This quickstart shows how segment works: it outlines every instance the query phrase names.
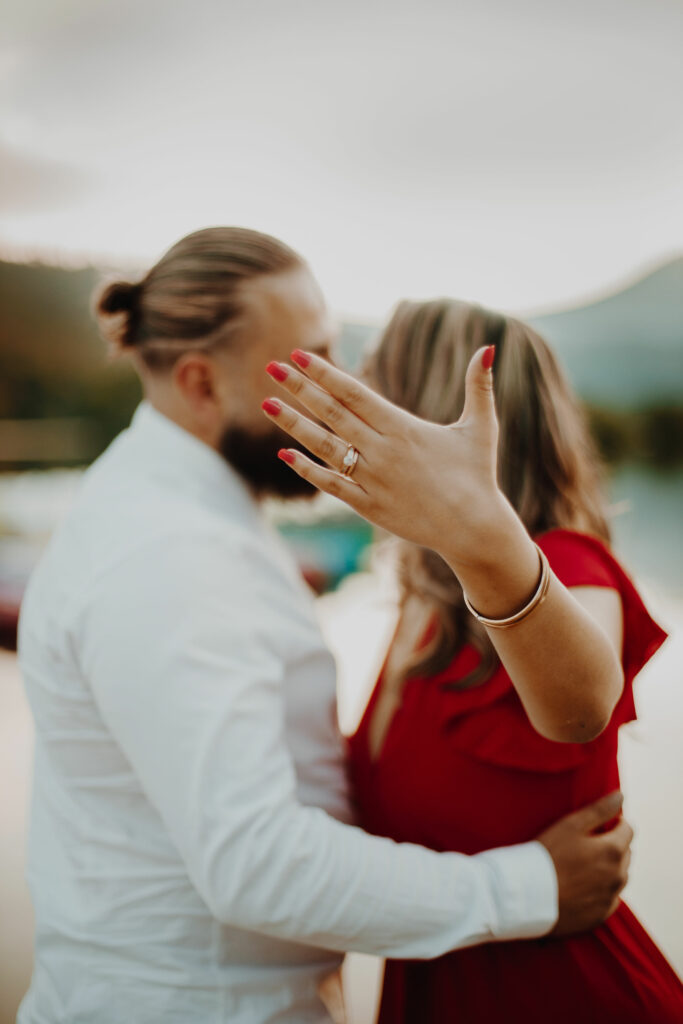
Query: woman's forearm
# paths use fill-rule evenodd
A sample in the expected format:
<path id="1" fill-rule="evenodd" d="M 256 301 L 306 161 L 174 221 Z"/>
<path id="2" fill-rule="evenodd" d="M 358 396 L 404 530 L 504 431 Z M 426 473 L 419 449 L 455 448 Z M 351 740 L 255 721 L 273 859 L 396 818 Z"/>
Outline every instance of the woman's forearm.
<path id="1" fill-rule="evenodd" d="M 527 617 L 508 629 L 489 628 L 487 632 L 523 703 L 532 725 L 545 737 L 560 742 L 585 742 L 597 736 L 606 726 L 623 687 L 623 672 L 614 648 L 606 634 L 552 573 L 547 596 Z M 458 577 L 470 602 L 483 615 L 489 618 L 503 618 L 515 613 L 529 601 L 539 582 L 539 560 L 536 548 L 513 510 L 503 501 L 488 516 L 479 533 L 475 533 L 468 560 L 442 552 Z M 463 551 L 461 539 L 457 551 Z"/>

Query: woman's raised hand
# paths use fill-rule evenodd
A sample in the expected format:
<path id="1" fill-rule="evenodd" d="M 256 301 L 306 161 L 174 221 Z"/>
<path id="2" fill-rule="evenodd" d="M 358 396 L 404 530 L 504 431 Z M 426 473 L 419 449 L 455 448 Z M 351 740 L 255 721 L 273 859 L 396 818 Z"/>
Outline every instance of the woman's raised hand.
<path id="1" fill-rule="evenodd" d="M 467 368 L 465 407 L 458 422 L 447 427 L 426 422 L 396 407 L 321 358 L 297 351 L 291 355 L 298 369 L 272 362 L 267 370 L 318 422 L 307 418 L 286 403 L 267 399 L 263 406 L 268 416 L 331 468 L 318 465 L 300 453 L 287 449 L 280 454 L 295 472 L 325 491 L 343 500 L 369 520 L 410 541 L 436 550 L 454 571 L 473 607 L 489 620 L 504 620 L 526 608 L 539 586 L 539 552 L 518 516 L 496 484 L 497 428 L 491 370 L 493 353 L 490 347 L 476 352 Z M 595 680 L 609 681 L 609 701 L 623 686 L 622 669 L 607 635 L 551 572 L 545 599 L 511 629 L 489 628 L 489 636 L 519 695 L 532 724 L 546 738 L 561 742 L 581 742 L 594 738 L 604 727 L 612 708 Z M 344 461 L 351 444 L 359 454 L 346 476 Z"/>
<path id="2" fill-rule="evenodd" d="M 322 358 L 298 350 L 291 355 L 296 368 L 280 363 L 269 363 L 268 373 L 316 419 L 309 419 L 281 400 L 269 399 L 264 403 L 265 414 L 327 465 L 322 467 L 296 450 L 284 449 L 279 455 L 293 470 L 320 489 L 341 499 L 370 521 L 406 539 L 441 552 L 451 562 L 469 562 L 473 547 L 485 542 L 501 513 L 507 520 L 511 511 L 496 483 L 496 466 L 498 427 L 493 396 L 492 366 L 494 351 L 492 347 L 477 350 L 467 369 L 465 407 L 457 423 L 443 426 L 424 421 L 395 406 Z M 352 445 L 359 455 L 350 474 L 344 475 L 344 460 Z"/>

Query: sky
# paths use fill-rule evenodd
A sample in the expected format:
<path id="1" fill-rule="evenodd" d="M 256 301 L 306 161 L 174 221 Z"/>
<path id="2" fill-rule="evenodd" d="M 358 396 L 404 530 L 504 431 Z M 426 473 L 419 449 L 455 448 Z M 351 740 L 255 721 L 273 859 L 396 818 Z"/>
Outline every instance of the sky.
<path id="1" fill-rule="evenodd" d="M 4 0 L 0 41 L 0 254 L 145 268 L 185 232 L 213 224 L 241 224 L 278 235 L 308 258 L 334 310 L 352 318 L 379 320 L 399 298 L 452 295 L 515 312 L 553 309 L 593 298 L 683 250 L 683 134 L 680 111 L 683 88 L 683 3 L 676 0 L 410 0 L 116 0 Z"/>

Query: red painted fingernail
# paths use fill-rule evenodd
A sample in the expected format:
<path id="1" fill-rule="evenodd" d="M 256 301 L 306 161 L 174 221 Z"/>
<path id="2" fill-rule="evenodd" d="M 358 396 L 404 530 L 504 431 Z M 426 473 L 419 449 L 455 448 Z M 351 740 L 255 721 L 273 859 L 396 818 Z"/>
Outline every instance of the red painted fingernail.
<path id="1" fill-rule="evenodd" d="M 294 362 L 301 367 L 304 368 L 308 367 L 311 361 L 311 357 L 306 353 L 300 349 L 296 349 L 291 353 L 291 357 Z"/>
<path id="2" fill-rule="evenodd" d="M 281 407 L 280 403 L 275 400 L 271 399 L 265 399 L 262 404 L 262 409 L 267 413 L 272 416 L 277 416 L 281 411 Z"/>
<path id="3" fill-rule="evenodd" d="M 282 449 L 278 451 L 278 456 L 281 460 L 290 465 L 293 465 L 295 461 L 295 457 L 294 453 L 286 449 Z"/>
<path id="4" fill-rule="evenodd" d="M 266 367 L 266 372 L 277 381 L 280 382 L 284 381 L 288 375 L 287 368 L 276 362 L 270 362 Z"/>
<path id="5" fill-rule="evenodd" d="M 490 345 L 484 351 L 481 362 L 484 369 L 489 370 L 492 368 L 495 356 L 495 345 Z"/>

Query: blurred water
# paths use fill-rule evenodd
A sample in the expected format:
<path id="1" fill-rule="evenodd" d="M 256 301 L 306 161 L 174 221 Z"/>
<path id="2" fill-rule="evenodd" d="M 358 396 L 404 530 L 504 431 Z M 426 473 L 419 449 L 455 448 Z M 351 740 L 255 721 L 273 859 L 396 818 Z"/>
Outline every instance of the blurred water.
<path id="1" fill-rule="evenodd" d="M 622 467 L 611 478 L 609 488 L 613 514 L 611 522 L 615 550 L 626 566 L 638 580 L 672 596 L 683 596 L 683 472 L 664 472 L 640 464 Z"/>

